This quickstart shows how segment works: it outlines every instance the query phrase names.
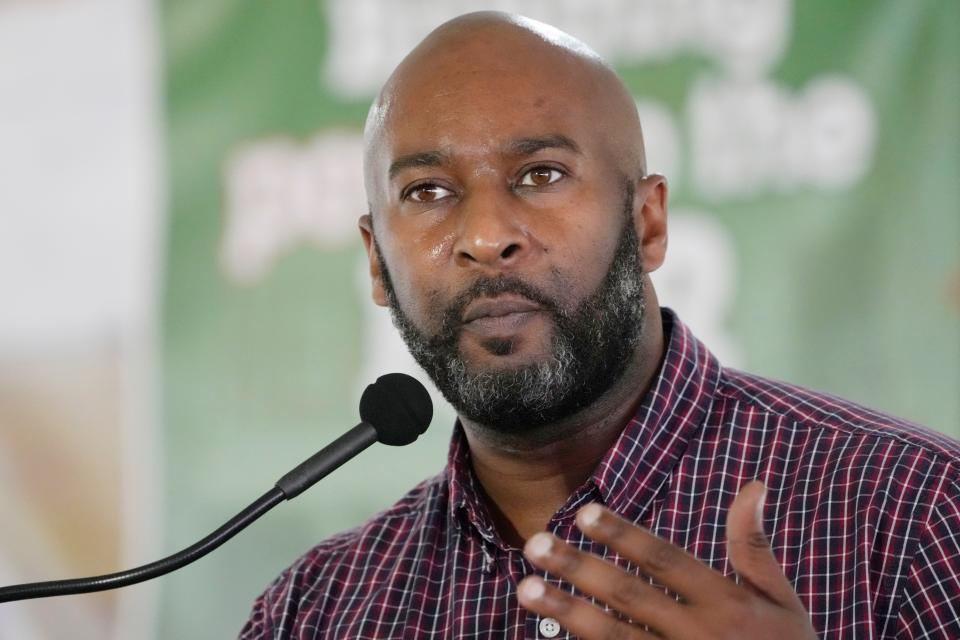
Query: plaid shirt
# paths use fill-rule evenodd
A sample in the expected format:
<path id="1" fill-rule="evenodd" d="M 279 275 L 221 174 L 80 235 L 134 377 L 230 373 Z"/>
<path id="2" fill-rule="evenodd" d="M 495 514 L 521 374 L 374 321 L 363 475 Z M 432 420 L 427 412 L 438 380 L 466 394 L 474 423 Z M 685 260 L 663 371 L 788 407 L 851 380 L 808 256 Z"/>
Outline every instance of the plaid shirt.
<path id="1" fill-rule="evenodd" d="M 548 529 L 568 542 L 626 567 L 626 562 L 579 533 L 573 515 L 584 504 L 596 500 L 688 551 L 724 574 L 733 574 L 725 553 L 724 525 L 730 504 L 743 483 L 758 477 L 768 486 L 763 519 L 775 554 L 809 613 L 820 638 L 960 638 L 960 444 L 945 437 L 833 397 L 724 368 L 670 311 L 663 313 L 670 338 L 663 366 L 635 415 L 594 472 L 549 522 Z M 420 484 L 392 507 L 364 525 L 324 541 L 286 570 L 257 600 L 240 639 L 476 638 L 481 639 L 540 638 L 538 617 L 519 606 L 514 593 L 519 579 L 535 571 L 518 550 L 500 541 L 471 468 L 466 440 L 457 426 L 450 447 L 448 465 L 441 474 Z"/>

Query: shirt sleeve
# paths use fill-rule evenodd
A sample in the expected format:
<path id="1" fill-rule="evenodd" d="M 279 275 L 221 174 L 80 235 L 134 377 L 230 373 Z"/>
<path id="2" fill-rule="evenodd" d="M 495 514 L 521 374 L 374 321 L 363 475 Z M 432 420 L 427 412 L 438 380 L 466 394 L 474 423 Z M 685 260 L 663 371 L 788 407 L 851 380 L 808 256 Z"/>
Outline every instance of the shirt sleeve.
<path id="1" fill-rule="evenodd" d="M 909 571 L 899 611 L 896 639 L 903 640 L 918 638 L 954 640 L 960 638 L 960 493 L 957 482 L 951 482 L 947 495 L 941 494 L 933 505 L 928 523 L 919 540 L 919 546 Z"/>
<path id="2" fill-rule="evenodd" d="M 291 592 L 294 586 L 293 572 L 289 570 L 281 574 L 255 601 L 248 619 L 239 634 L 238 640 L 285 640 L 290 637 L 291 626 L 295 616 L 287 615 L 290 603 L 296 601 Z"/>

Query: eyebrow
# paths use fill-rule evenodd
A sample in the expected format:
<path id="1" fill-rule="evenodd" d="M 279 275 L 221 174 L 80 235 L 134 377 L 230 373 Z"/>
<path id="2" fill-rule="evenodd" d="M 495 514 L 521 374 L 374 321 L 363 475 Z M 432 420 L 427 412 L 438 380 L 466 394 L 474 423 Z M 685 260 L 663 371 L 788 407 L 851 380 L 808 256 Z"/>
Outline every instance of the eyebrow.
<path id="1" fill-rule="evenodd" d="M 505 145 L 504 150 L 507 155 L 518 156 L 529 156 L 546 149 L 565 149 L 578 154 L 581 152 L 579 146 L 570 138 L 561 134 L 553 134 L 544 136 L 520 138 L 509 142 Z M 420 167 L 437 167 L 449 162 L 449 154 L 438 150 L 417 152 L 401 156 L 393 161 L 389 166 L 388 175 L 391 180 L 406 169 Z"/>
<path id="2" fill-rule="evenodd" d="M 542 150 L 549 149 L 565 149 L 578 154 L 581 152 L 579 146 L 570 138 L 561 134 L 545 135 L 547 136 L 522 138 L 512 141 L 506 145 L 506 152 L 511 155 L 520 156 L 532 155 Z"/>
<path id="3" fill-rule="evenodd" d="M 431 167 L 440 166 L 447 161 L 447 154 L 439 151 L 426 151 L 413 153 L 402 156 L 393 161 L 390 166 L 388 175 L 391 180 L 402 171 L 409 168 L 420 167 Z"/>

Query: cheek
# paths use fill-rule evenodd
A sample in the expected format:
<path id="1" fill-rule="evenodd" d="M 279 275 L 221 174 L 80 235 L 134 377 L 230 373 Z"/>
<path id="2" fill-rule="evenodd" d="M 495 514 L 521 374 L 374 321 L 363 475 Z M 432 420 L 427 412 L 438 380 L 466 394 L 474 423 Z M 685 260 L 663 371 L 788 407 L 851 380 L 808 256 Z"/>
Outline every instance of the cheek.
<path id="1" fill-rule="evenodd" d="M 450 232 L 440 234 L 436 233 L 430 234 L 423 234 L 420 240 L 420 244 L 423 245 L 430 262 L 434 265 L 440 267 L 448 263 L 456 237 L 454 233 Z"/>
<path id="2" fill-rule="evenodd" d="M 419 324 L 430 323 L 432 317 L 437 316 L 437 308 L 444 309 L 446 300 L 444 293 L 445 278 L 450 276 L 448 255 L 455 239 L 452 234 L 441 234 L 425 232 L 415 233 L 406 233 L 399 229 L 392 237 L 407 239 L 393 242 L 388 250 L 384 248 L 385 255 L 395 293 L 403 311 L 409 315 Z"/>
<path id="3" fill-rule="evenodd" d="M 581 299 L 585 295 L 593 292 L 606 275 L 612 262 L 619 240 L 619 229 L 612 231 L 609 216 L 605 218 L 595 217 L 591 219 L 584 215 L 578 217 L 562 227 L 562 232 L 545 239 L 544 245 L 551 268 L 551 285 L 566 298 L 568 302 Z"/>

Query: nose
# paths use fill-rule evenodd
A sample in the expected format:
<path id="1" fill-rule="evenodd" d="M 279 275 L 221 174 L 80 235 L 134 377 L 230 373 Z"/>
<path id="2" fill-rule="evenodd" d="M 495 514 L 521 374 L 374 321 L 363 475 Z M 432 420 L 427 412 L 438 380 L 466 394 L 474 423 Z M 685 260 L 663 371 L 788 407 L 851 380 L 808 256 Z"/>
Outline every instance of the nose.
<path id="1" fill-rule="evenodd" d="M 475 193 L 461 203 L 459 231 L 454 247 L 455 261 L 458 266 L 480 266 L 496 269 L 508 268 L 522 261 L 530 252 L 531 241 L 527 232 L 509 203 L 504 199 L 493 197 L 485 197 L 480 194 Z"/>

